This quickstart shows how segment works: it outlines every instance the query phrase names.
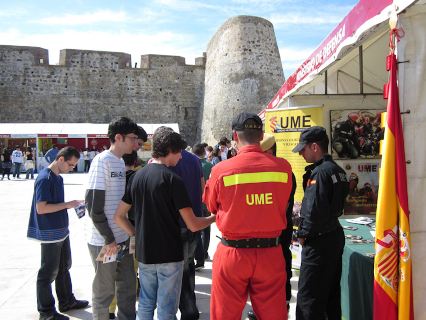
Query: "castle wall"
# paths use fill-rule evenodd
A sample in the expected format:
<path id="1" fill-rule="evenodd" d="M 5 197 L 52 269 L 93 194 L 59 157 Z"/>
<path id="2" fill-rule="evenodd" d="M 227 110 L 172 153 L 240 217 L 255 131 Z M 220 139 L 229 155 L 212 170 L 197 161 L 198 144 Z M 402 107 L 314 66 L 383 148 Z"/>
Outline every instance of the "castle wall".
<path id="1" fill-rule="evenodd" d="M 199 112 L 203 105 L 204 89 L 204 65 L 186 65 L 183 57 L 153 55 L 141 56 L 141 68 L 131 68 L 131 57 L 126 53 L 73 50 L 69 49 L 61 50 L 60 65 L 54 66 L 48 64 L 48 52 L 44 48 L 0 46 L 0 122 L 82 122 L 105 123 L 118 116 L 127 116 L 140 123 L 168 123 L 177 122 L 184 137 L 191 144 L 195 143 L 199 134 Z"/>
<path id="2" fill-rule="evenodd" d="M 239 16 L 230 19 L 224 23 L 209 42 L 207 52 L 204 106 L 202 114 L 202 140 L 214 144 L 223 136 L 231 137 L 231 123 L 234 116 L 242 111 L 260 112 L 278 90 L 284 81 L 282 65 L 272 24 L 265 19 L 249 16 Z"/>

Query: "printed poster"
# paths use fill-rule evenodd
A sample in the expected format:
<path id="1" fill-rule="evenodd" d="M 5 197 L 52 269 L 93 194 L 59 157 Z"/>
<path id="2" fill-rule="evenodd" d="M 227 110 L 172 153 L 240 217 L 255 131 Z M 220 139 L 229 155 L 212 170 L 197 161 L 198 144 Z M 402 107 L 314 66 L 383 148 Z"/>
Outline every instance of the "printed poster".
<path id="1" fill-rule="evenodd" d="M 265 132 L 274 134 L 277 144 L 277 156 L 284 158 L 291 164 L 294 173 L 296 177 L 297 185 L 293 215 L 297 218 L 300 214 L 300 208 L 304 193 L 302 185 L 305 168 L 308 164 L 303 157 L 296 153 L 292 153 L 292 149 L 298 144 L 301 131 L 312 126 L 323 126 L 323 111 L 322 107 L 302 107 L 300 108 L 292 108 L 267 110 L 265 114 Z"/>
<path id="2" fill-rule="evenodd" d="M 383 140 L 384 134 L 384 130 L 381 125 L 381 114 L 384 110 L 356 110 L 330 110 L 331 138 L 331 147 L 333 159 L 351 159 L 380 158 L 379 152 L 380 150 L 380 140 Z"/>
<path id="3" fill-rule="evenodd" d="M 377 206 L 377 200 L 379 184 L 379 175 L 380 159 L 371 159 L 369 160 L 341 160 L 335 161 L 345 170 L 349 183 L 349 191 L 344 210 L 344 215 L 375 215 Z"/>

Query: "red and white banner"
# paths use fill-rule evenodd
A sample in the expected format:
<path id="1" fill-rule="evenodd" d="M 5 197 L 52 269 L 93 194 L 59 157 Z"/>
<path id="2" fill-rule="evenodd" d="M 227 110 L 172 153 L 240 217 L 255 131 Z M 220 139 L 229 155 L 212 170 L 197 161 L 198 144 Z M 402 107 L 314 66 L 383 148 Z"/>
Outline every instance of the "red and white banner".
<path id="1" fill-rule="evenodd" d="M 271 109 L 276 108 L 283 99 L 302 85 L 307 83 L 316 75 L 337 59 L 340 58 L 339 54 L 344 47 L 354 44 L 362 34 L 374 26 L 388 19 L 392 11 L 400 12 L 416 0 L 407 0 L 403 1 L 391 0 L 360 0 L 349 13 L 323 41 L 319 46 L 301 66 L 290 76 L 287 79 L 283 85 L 268 104 L 266 109 Z M 264 116 L 263 111 L 258 114 Z"/>

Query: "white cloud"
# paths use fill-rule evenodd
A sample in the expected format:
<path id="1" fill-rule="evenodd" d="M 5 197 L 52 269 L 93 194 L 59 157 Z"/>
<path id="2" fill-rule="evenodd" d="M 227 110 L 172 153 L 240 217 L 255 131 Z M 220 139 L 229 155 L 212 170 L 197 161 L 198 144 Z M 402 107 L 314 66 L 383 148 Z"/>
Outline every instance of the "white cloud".
<path id="1" fill-rule="evenodd" d="M 292 74 L 310 55 L 314 52 L 315 48 L 305 48 L 307 47 L 301 48 L 292 47 L 290 48 L 280 48 L 279 50 L 282 63 L 285 75 L 286 78 Z"/>
<path id="2" fill-rule="evenodd" d="M 104 22 L 119 22 L 126 21 L 128 15 L 123 11 L 115 12 L 111 10 L 99 10 L 91 13 L 77 14 L 67 14 L 60 16 L 55 16 L 43 18 L 35 21 L 40 24 L 47 25 L 65 25 L 69 26 L 76 25 L 84 25 L 97 23 Z"/>
<path id="3" fill-rule="evenodd" d="M 0 12 L 0 17 L 5 18 L 14 18 L 22 16 L 26 14 L 27 14 L 27 10 L 26 10 L 22 8 L 17 8 L 15 9 L 10 9 L 12 10 L 5 9 L 7 10 L 3 9 Z"/>
<path id="4" fill-rule="evenodd" d="M 294 12 L 295 13 L 277 14 L 273 14 L 269 19 L 275 27 L 278 27 L 288 25 L 334 25 L 338 23 L 343 19 L 344 15 L 334 14 L 313 14 L 311 15 L 302 13 Z"/>
<path id="5" fill-rule="evenodd" d="M 179 11 L 191 11 L 195 12 L 201 9 L 204 10 L 211 10 L 227 12 L 228 10 L 229 9 L 225 6 L 221 5 L 214 5 L 199 1 L 185 0 L 155 0 L 156 3 L 164 7 L 169 7 L 167 8 Z"/>
<path id="6" fill-rule="evenodd" d="M 176 55 L 186 57 L 186 64 L 193 64 L 195 57 L 202 56 L 204 48 L 198 48 L 197 44 L 191 35 L 179 33 L 169 32 L 148 33 L 120 32 L 115 33 L 98 31 L 81 32 L 68 30 L 60 33 L 42 34 L 33 35 L 25 34 L 15 29 L 11 29 L 0 32 L 0 38 L 3 44 L 10 45 L 42 47 L 49 50 L 49 63 L 53 65 L 58 63 L 59 59 L 59 51 L 62 49 L 72 49 L 93 50 L 122 52 L 131 54 L 133 63 L 140 63 L 140 55 L 147 54 L 155 54 Z"/>

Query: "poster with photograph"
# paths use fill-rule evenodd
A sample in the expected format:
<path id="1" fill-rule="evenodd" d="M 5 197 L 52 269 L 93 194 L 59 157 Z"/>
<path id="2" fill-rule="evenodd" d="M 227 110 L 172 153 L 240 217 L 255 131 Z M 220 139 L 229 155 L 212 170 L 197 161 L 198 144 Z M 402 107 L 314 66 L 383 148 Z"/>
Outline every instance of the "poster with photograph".
<path id="1" fill-rule="evenodd" d="M 305 167 L 309 164 L 297 153 L 293 153 L 292 150 L 299 142 L 301 131 L 312 126 L 323 126 L 323 107 L 298 107 L 296 108 L 291 108 L 267 110 L 265 114 L 265 132 L 273 134 L 275 137 L 277 145 L 277 156 L 287 159 L 291 165 L 296 178 L 297 184 L 293 209 L 293 221 L 294 225 L 299 225 L 301 205 L 304 193 L 303 188 L 303 175 L 305 172 Z"/>
<path id="2" fill-rule="evenodd" d="M 297 153 L 293 153 L 292 150 L 299 142 L 301 131 L 312 126 L 323 125 L 323 107 L 301 107 L 299 108 L 292 108 L 268 110 L 265 114 L 265 132 L 273 134 L 275 137 L 277 145 L 277 156 L 288 160 L 296 177 L 298 188 L 296 189 L 295 200 L 295 207 L 300 206 L 304 194 L 302 186 L 303 176 L 305 172 L 305 167 L 308 165 L 302 156 Z"/>
<path id="3" fill-rule="evenodd" d="M 380 146 L 380 141 L 384 136 L 384 130 L 381 125 L 381 113 L 385 110 L 330 110 L 331 135 L 331 145 L 332 155 L 334 159 L 369 159 L 380 158 L 379 152 Z"/>
<path id="4" fill-rule="evenodd" d="M 336 161 L 346 172 L 349 183 L 349 191 L 344 210 L 344 215 L 375 215 L 377 206 L 377 201 L 379 182 L 379 175 L 380 159 L 371 159 L 369 160 L 344 160 Z"/>

